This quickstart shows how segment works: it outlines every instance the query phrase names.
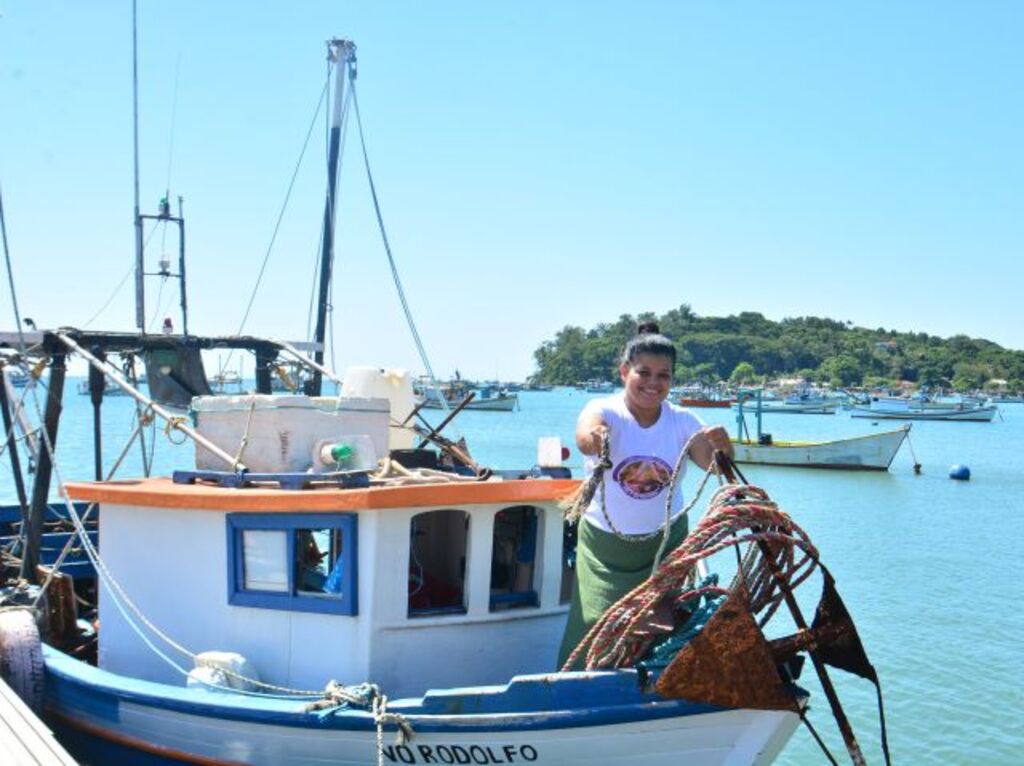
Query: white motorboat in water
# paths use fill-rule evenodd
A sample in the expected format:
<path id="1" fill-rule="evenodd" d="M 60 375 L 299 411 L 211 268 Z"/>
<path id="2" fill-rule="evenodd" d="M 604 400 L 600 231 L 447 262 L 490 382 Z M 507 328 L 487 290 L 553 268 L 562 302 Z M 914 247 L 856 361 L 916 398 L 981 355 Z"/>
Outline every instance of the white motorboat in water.
<path id="1" fill-rule="evenodd" d="M 935 402 L 902 398 L 872 397 L 867 405 L 861 404 L 851 406 L 851 417 L 880 419 L 992 422 L 998 411 L 998 405 L 969 402 L 950 403 L 946 404 Z"/>

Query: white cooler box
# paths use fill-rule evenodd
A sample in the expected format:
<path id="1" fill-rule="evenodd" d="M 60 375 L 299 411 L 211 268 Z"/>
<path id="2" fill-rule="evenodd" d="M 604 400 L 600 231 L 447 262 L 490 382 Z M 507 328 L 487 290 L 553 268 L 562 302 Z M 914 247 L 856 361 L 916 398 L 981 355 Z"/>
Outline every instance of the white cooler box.
<path id="1" fill-rule="evenodd" d="M 233 457 L 237 454 L 248 425 L 248 441 L 240 460 L 253 473 L 307 472 L 313 464 L 313 451 L 322 440 L 344 441 L 346 436 L 368 435 L 378 458 L 388 456 L 389 401 L 381 398 L 336 397 L 311 397 L 299 395 L 238 395 L 195 397 L 191 406 L 199 433 Z M 224 461 L 196 443 L 196 470 L 231 470 Z"/>

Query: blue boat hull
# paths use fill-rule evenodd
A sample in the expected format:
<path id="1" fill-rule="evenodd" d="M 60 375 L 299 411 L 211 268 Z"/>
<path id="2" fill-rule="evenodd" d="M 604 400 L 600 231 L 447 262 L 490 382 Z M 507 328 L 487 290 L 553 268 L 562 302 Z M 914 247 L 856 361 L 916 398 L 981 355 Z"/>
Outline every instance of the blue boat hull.
<path id="1" fill-rule="evenodd" d="M 723 709 L 641 692 L 634 671 L 518 676 L 505 686 L 432 691 L 421 698 L 393 701 L 388 710 L 403 715 L 416 734 L 409 743 L 397 744 L 394 724 L 384 726 L 382 755 L 384 763 L 555 764 L 680 764 L 771 763 L 799 722 L 793 713 Z M 269 766 L 311 766 L 315 764 L 365 764 L 378 762 L 377 727 L 369 710 L 342 708 L 307 713 L 302 701 L 241 695 L 141 681 L 107 673 L 46 647 L 47 686 L 46 717 L 64 743 L 81 761 L 97 766 L 105 764 L 265 764 Z"/>

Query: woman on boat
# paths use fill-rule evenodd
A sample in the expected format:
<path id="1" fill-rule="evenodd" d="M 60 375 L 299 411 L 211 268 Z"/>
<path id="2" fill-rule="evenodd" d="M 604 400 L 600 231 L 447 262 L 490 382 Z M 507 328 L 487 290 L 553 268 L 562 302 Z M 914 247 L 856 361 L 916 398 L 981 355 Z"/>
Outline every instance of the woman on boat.
<path id="1" fill-rule="evenodd" d="M 671 386 L 676 355 L 675 347 L 654 323 L 644 323 L 624 349 L 619 370 L 625 391 L 588 402 L 577 420 L 576 445 L 586 457 L 584 466 L 589 480 L 601 466 L 602 452 L 607 441 L 609 460 L 603 465 L 603 487 L 597 488 L 579 520 L 576 560 L 576 584 L 558 663 L 561 668 L 575 648 L 606 609 L 648 577 L 664 534 L 670 536 L 666 550 L 674 549 L 685 539 L 688 526 L 685 516 L 677 518 L 665 532 L 666 495 L 674 467 L 684 447 L 689 443 L 689 458 L 704 470 L 710 465 L 715 449 L 732 456 L 732 446 L 727 433 L 721 426 L 706 427 L 694 413 L 666 401 Z M 675 515 L 684 505 L 677 487 L 671 510 Z"/>

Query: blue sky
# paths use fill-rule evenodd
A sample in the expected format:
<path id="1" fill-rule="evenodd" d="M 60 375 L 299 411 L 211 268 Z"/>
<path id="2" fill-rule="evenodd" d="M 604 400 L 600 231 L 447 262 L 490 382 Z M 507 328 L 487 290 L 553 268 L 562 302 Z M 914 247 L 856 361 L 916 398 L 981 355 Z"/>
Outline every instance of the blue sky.
<path id="1" fill-rule="evenodd" d="M 521 379 L 533 370 L 532 350 L 567 324 L 587 326 L 646 310 L 662 312 L 687 302 L 701 316 L 759 310 L 769 318 L 821 315 L 868 327 L 988 338 L 1010 348 L 1024 348 L 1021 253 L 1024 236 L 1023 4 L 1015 2 L 448 2 L 141 2 L 139 10 L 142 207 L 152 213 L 165 189 L 184 197 L 188 232 L 190 330 L 212 334 L 237 331 L 323 87 L 325 39 L 346 36 L 358 44 L 360 106 L 387 231 L 421 335 L 437 373 Z M 110 299 L 92 329 L 131 329 L 134 319 L 132 279 L 115 289 L 132 267 L 131 4 L 0 0 L 0 177 L 20 309 L 42 326 L 83 325 Z M 369 197 L 356 133 L 350 130 L 342 170 L 335 292 L 335 363 L 422 368 L 392 285 Z M 321 115 L 245 331 L 290 339 L 304 338 L 322 212 L 324 147 Z M 148 317 L 174 316 L 173 285 L 147 280 Z M 0 298 L 0 327 L 14 324 L 7 287 Z M 150 239 L 150 268 L 161 255 L 161 233 Z"/>

